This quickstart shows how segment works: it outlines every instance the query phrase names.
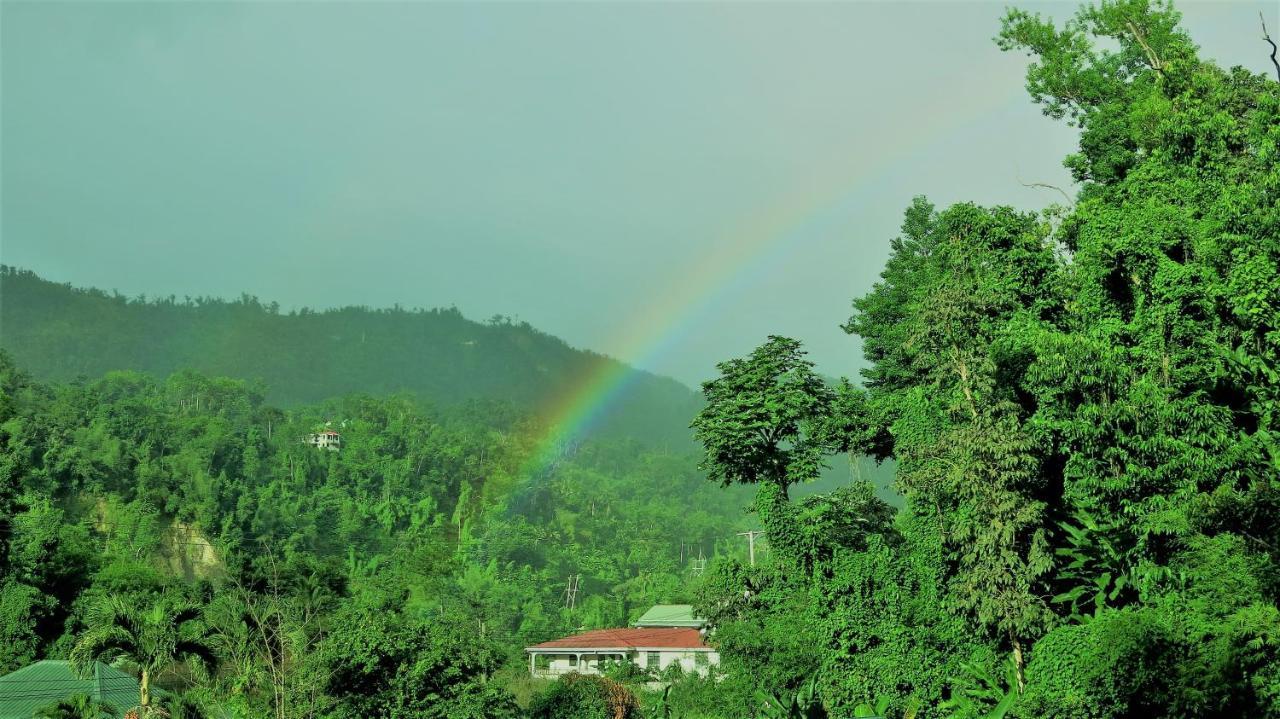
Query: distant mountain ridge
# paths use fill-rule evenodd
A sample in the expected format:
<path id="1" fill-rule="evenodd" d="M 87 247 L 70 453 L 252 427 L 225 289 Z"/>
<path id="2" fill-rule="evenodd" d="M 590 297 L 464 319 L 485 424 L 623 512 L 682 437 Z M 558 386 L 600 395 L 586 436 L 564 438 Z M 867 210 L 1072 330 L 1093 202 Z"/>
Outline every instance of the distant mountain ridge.
<path id="1" fill-rule="evenodd" d="M 188 368 L 211 374 L 263 380 L 268 387 L 267 400 L 287 407 L 351 393 L 385 394 L 408 391 L 434 404 L 447 405 L 470 400 L 506 400 L 526 410 L 544 411 L 604 368 L 620 368 L 633 374 L 598 424 L 600 434 L 682 447 L 691 443 L 687 425 L 700 406 L 701 396 L 676 380 L 629 368 L 606 356 L 572 347 L 559 338 L 502 317 L 483 323 L 467 319 L 456 308 L 416 310 L 351 307 L 281 313 L 277 305 L 246 295 L 232 301 L 210 298 L 149 300 L 51 282 L 30 271 L 0 265 L 0 344 L 23 367 L 41 379 L 65 381 L 81 376 L 95 377 L 112 370 L 131 369 L 162 376 Z"/>

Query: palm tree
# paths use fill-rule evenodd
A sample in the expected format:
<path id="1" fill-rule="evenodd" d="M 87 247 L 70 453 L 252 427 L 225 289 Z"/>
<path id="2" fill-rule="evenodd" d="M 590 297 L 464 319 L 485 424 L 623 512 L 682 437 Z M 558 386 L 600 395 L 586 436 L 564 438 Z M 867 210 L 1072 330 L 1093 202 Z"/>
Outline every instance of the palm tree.
<path id="1" fill-rule="evenodd" d="M 110 597 L 94 608 L 87 618 L 88 629 L 80 636 L 70 655 L 71 661 L 81 671 L 85 671 L 95 660 L 108 663 L 121 662 L 135 666 L 140 675 L 139 714 L 145 718 L 151 711 L 151 681 L 157 674 L 178 664 L 187 664 L 198 674 L 207 675 L 217 661 L 211 646 L 209 629 L 202 624 L 200 607 L 177 597 L 163 595 L 148 606 L 139 607 L 120 597 Z"/>
<path id="2" fill-rule="evenodd" d="M 41 707 L 34 712 L 34 716 L 38 719 L 101 719 L 105 716 L 113 716 L 117 713 L 115 707 L 108 703 L 94 700 L 89 694 L 81 693 Z"/>

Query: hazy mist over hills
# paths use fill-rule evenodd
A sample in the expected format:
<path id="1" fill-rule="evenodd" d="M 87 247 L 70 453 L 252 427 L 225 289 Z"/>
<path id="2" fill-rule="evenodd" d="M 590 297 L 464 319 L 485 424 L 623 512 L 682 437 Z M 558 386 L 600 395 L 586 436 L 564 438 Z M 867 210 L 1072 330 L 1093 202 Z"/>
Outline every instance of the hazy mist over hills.
<path id="1" fill-rule="evenodd" d="M 685 448 L 689 443 L 688 422 L 701 403 L 696 392 L 675 380 L 620 367 L 616 360 L 576 348 L 531 326 L 499 317 L 482 323 L 466 318 L 456 309 L 409 310 L 355 307 L 283 313 L 271 303 L 247 296 L 236 300 L 132 298 L 55 283 L 28 271 L 6 268 L 0 280 L 0 344 L 22 367 L 44 380 L 65 381 L 123 369 L 139 370 L 161 377 L 180 369 L 264 381 L 269 401 L 287 406 L 318 401 L 350 393 L 384 394 L 408 391 L 433 404 L 452 404 L 470 400 L 500 400 L 534 413 L 549 410 L 600 372 L 629 372 L 595 428 L 608 436 L 626 436 Z"/>

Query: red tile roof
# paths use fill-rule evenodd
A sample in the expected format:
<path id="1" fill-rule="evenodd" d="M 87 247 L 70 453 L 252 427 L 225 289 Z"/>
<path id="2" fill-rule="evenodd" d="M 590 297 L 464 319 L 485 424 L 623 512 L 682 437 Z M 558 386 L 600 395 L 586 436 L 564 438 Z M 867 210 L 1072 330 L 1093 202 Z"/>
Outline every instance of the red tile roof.
<path id="1" fill-rule="evenodd" d="M 529 650 L 555 649 L 559 648 L 568 649 L 711 649 L 703 643 L 698 628 L 620 628 L 594 630 L 538 644 L 527 648 Z"/>

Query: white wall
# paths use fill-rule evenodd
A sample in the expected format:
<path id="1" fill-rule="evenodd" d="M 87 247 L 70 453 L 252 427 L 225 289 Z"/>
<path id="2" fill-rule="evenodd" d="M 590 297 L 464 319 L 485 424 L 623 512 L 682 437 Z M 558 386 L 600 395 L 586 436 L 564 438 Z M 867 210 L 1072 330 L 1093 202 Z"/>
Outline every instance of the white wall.
<path id="1" fill-rule="evenodd" d="M 574 672 L 585 674 L 599 674 L 599 666 L 602 662 L 622 660 L 624 656 L 620 654 L 603 654 L 583 653 L 575 664 L 574 660 L 574 654 L 542 654 L 548 659 L 548 664 L 545 670 L 548 673 L 559 674 Z M 539 674 L 543 671 L 539 665 Z M 541 664 L 540 658 L 537 664 Z"/>
<path id="2" fill-rule="evenodd" d="M 678 650 L 665 650 L 659 652 L 659 661 L 658 672 L 664 671 L 674 664 L 679 664 L 685 673 L 697 673 L 705 675 L 709 670 L 710 666 L 718 665 L 719 657 L 717 652 L 702 652 Z M 705 654 L 708 662 L 704 665 L 698 666 L 697 659 L 698 654 Z M 636 662 L 642 662 L 647 660 L 647 652 L 643 652 Z M 646 668 L 652 668 L 645 664 Z"/>
<path id="3" fill-rule="evenodd" d="M 555 676 L 576 671 L 583 674 L 598 674 L 600 663 L 623 658 L 618 654 L 596 654 L 587 652 L 582 654 L 576 665 L 572 661 L 574 654 L 549 654 L 537 653 L 535 676 Z M 719 665 L 719 655 L 715 651 L 667 650 L 657 650 L 658 660 L 657 672 L 662 672 L 674 664 L 679 664 L 686 673 L 708 674 L 710 667 Z M 649 651 L 631 652 L 627 658 L 642 668 L 654 669 L 648 665 Z M 698 666 L 696 655 L 700 653 L 706 655 L 707 661 L 706 665 Z M 544 669 L 541 657 L 545 657 L 546 665 Z"/>

